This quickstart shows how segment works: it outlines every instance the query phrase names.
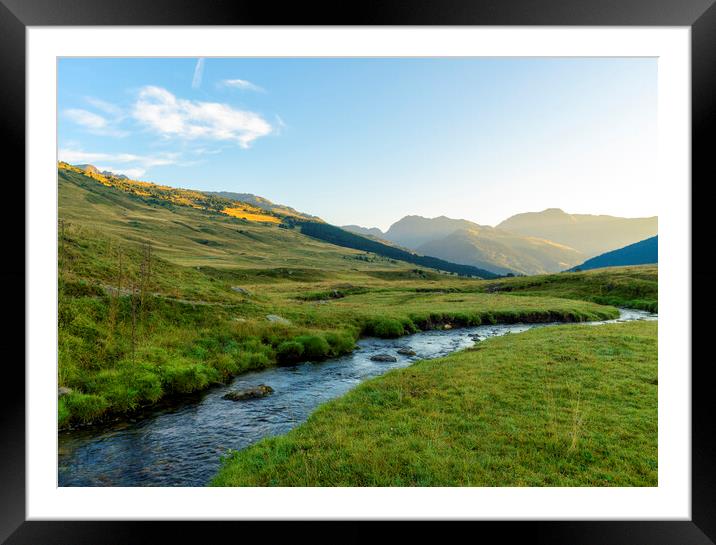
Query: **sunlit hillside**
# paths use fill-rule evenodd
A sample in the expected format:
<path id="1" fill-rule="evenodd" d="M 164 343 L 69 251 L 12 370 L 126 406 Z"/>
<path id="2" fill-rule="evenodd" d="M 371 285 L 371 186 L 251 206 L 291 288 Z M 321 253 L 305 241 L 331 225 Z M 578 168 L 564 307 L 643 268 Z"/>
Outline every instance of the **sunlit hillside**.
<path id="1" fill-rule="evenodd" d="M 256 222 L 272 223 L 276 224 L 280 223 L 282 218 L 288 216 L 296 216 L 296 214 L 284 210 L 280 213 L 266 210 L 248 203 L 239 201 L 215 194 L 209 194 L 197 191 L 177 188 L 141 181 L 135 180 L 105 172 L 98 172 L 96 168 L 87 165 L 84 169 L 60 161 L 58 166 L 60 171 L 70 171 L 90 177 L 105 186 L 115 188 L 136 195 L 180 206 L 185 206 L 202 210 L 216 211 L 230 216 Z"/>

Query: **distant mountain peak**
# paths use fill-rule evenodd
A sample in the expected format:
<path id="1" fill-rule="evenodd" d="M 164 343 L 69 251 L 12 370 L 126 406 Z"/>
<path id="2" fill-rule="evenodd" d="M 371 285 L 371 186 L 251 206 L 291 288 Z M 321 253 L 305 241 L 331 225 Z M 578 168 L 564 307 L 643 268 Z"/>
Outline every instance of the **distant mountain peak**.
<path id="1" fill-rule="evenodd" d="M 383 238 L 384 234 L 381 229 L 375 227 L 369 228 L 357 225 L 345 225 L 340 228 L 345 230 L 356 234 L 363 235 L 371 236 L 379 238 Z"/>
<path id="2" fill-rule="evenodd" d="M 658 222 L 657 217 L 637 218 L 625 218 L 606 215 L 570 214 L 558 208 L 549 208 L 540 212 L 528 212 L 514 215 L 495 226 L 500 229 L 524 236 L 532 236 L 560 243 L 583 252 L 589 258 L 617 248 L 623 247 L 657 234 Z"/>

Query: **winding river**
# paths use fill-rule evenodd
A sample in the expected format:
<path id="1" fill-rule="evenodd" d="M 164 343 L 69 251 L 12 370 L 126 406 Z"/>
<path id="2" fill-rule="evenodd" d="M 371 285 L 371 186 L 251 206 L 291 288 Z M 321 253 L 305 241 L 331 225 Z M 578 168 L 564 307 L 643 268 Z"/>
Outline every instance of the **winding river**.
<path id="1" fill-rule="evenodd" d="M 383 374 L 392 369 L 405 367 L 418 359 L 437 358 L 473 345 L 477 334 L 480 339 L 559 324 L 512 324 L 508 325 L 485 325 L 468 328 L 427 331 L 392 340 L 362 338 L 353 354 L 319 363 L 307 363 L 290 367 L 275 367 L 238 376 L 229 385 L 214 388 L 170 407 L 158 408 L 134 420 L 97 427 L 59 433 L 58 486 L 204 486 L 218 469 L 221 456 L 230 449 L 242 449 L 266 437 L 285 433 L 303 422 L 317 406 L 341 395 L 365 380 Z M 221 399 L 227 391 L 268 384 L 275 392 L 265 398 L 236 402 Z M 622 309 L 620 319 L 586 323 L 592 325 L 621 321 L 658 319 L 657 315 L 641 311 Z M 376 354 L 389 354 L 397 357 L 397 362 L 377 362 L 369 359 Z M 404 347 L 416 352 L 415 356 L 398 355 L 397 350 Z"/>

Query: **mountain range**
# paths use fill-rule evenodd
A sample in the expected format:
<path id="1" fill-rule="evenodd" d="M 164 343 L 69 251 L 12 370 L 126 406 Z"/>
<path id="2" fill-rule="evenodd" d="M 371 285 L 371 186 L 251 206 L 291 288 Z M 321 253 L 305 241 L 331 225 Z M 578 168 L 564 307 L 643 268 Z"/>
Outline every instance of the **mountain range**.
<path id="1" fill-rule="evenodd" d="M 459 273 L 484 277 L 496 274 L 541 274 L 567 270 L 589 261 L 594 256 L 644 240 L 657 234 L 657 218 L 625 218 L 601 215 L 569 214 L 556 208 L 512 216 L 494 227 L 444 216 L 433 218 L 409 215 L 392 224 L 386 233 L 377 228 L 348 225 L 334 230 L 307 225 L 311 223 L 327 224 L 319 218 L 250 193 L 220 192 L 203 192 L 132 180 L 124 176 L 100 170 L 91 165 L 69 165 L 61 162 L 59 168 L 80 173 L 102 184 L 163 205 L 181 205 L 234 217 L 245 221 L 278 225 L 291 229 L 296 227 L 332 244 L 376 253 L 390 258 Z M 438 259 L 436 261 L 424 260 L 421 256 Z"/>
<path id="2" fill-rule="evenodd" d="M 558 209 L 548 209 L 543 211 L 515 215 L 494 227 L 482 225 L 463 219 L 454 219 L 443 216 L 432 218 L 411 215 L 396 221 L 385 233 L 376 228 L 344 226 L 346 230 L 388 241 L 421 254 L 438 257 L 452 262 L 474 266 L 500 273 L 536 274 L 556 272 L 571 268 L 598 254 L 642 240 L 657 233 L 657 218 L 625 218 L 601 215 L 573 215 Z"/>
<path id="3" fill-rule="evenodd" d="M 552 208 L 542 211 L 517 214 L 498 224 L 497 228 L 521 235 L 545 238 L 571 247 L 583 253 L 588 258 L 640 241 L 657 234 L 658 228 L 657 217 L 633 218 L 626 218 L 603 215 L 569 214 L 557 208 Z"/>

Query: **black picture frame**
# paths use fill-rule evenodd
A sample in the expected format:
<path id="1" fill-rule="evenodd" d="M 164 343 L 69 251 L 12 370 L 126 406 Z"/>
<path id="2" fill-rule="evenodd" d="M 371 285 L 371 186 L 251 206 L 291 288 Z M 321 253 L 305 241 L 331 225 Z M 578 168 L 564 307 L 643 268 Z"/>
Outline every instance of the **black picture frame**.
<path id="1" fill-rule="evenodd" d="M 692 517 L 690 521 L 567 521 L 471 522 L 469 528 L 457 528 L 478 539 L 498 534 L 501 542 L 526 542 L 558 544 L 703 545 L 716 543 L 716 450 L 710 357 L 698 357 L 697 347 L 705 345 L 707 320 L 701 320 L 715 297 L 706 284 L 713 276 L 706 262 L 711 253 L 707 190 L 714 171 L 710 140 L 716 126 L 716 7 L 713 0 L 548 0 L 537 2 L 526 0 L 365 1 L 357 3 L 335 3 L 330 6 L 285 3 L 280 6 L 228 0 L 193 2 L 186 0 L 0 0 L 0 110 L 5 137 L 3 168 L 5 182 L 4 195 L 14 203 L 1 213 L 6 261 L 0 272 L 3 286 L 15 286 L 3 296 L 13 318 L 5 328 L 7 349 L 24 337 L 25 313 L 21 284 L 26 289 L 24 257 L 24 210 L 33 204 L 25 201 L 24 191 L 25 103 L 25 29 L 30 26 L 126 25 L 479 25 L 660 26 L 690 26 L 692 38 L 692 290 L 698 290 L 698 304 L 692 306 L 692 361 L 692 381 Z M 367 536 L 386 532 L 384 522 L 345 523 L 338 538 L 334 531 L 316 530 L 301 522 L 139 522 L 25 521 L 25 417 L 24 372 L 19 360 L 24 358 L 24 345 L 15 356 L 4 350 L 3 367 L 4 384 L 0 399 L 0 539 L 9 545 L 32 544 L 125 544 L 205 541 L 208 537 L 223 534 L 244 540 L 276 535 L 277 530 L 292 538 L 309 538 L 313 541 L 364 541 Z M 444 528 L 415 523 L 389 528 L 407 539 L 417 535 L 427 539 L 435 531 L 444 539 Z"/>

